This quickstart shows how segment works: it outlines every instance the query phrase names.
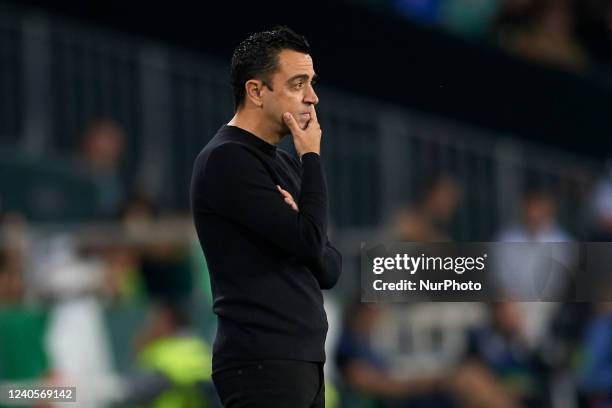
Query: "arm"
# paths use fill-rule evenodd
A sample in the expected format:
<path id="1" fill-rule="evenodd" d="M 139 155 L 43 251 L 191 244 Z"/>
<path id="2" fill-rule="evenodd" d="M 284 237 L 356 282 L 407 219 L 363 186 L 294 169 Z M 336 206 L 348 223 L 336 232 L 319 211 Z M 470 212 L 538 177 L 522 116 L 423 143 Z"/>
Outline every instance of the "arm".
<path id="1" fill-rule="evenodd" d="M 342 269 L 342 257 L 339 251 L 332 246 L 328 240 L 324 249 L 322 257 L 308 264 L 309 268 L 317 280 L 321 289 L 332 289 L 338 280 Z"/>
<path id="2" fill-rule="evenodd" d="M 209 154 L 199 188 L 200 200 L 205 200 L 211 209 L 234 223 L 269 241 L 290 255 L 303 262 L 309 259 L 317 259 L 321 257 L 326 246 L 327 214 L 327 197 L 320 158 L 317 153 L 305 153 L 302 158 L 302 179 L 301 192 L 298 198 L 299 212 L 295 211 L 285 203 L 283 198 L 261 161 L 246 148 L 238 144 L 228 143 L 218 147 Z"/>
<path id="3" fill-rule="evenodd" d="M 321 289 L 331 289 L 336 283 L 341 273 L 342 259 L 341 255 L 338 250 L 333 247 L 327 238 L 326 244 L 321 258 L 315 259 L 307 263 L 307 265 L 317 280 Z M 294 211 L 298 212 L 299 208 L 290 193 L 279 186 L 277 186 L 284 199 L 285 203 L 291 207 Z"/>

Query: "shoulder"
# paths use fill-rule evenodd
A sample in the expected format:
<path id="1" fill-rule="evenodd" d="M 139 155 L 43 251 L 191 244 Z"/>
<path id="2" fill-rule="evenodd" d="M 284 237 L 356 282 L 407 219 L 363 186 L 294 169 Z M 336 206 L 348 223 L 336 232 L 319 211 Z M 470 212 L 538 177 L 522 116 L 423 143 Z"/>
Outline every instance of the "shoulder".
<path id="1" fill-rule="evenodd" d="M 269 173 L 264 159 L 255 151 L 249 146 L 239 142 L 229 141 L 221 143 L 205 152 L 199 170 L 199 178 L 205 183 L 212 182 L 215 184 L 227 185 L 233 183 L 255 183 L 259 180 L 268 177 Z"/>
<path id="2" fill-rule="evenodd" d="M 230 167 L 238 167 L 256 161 L 257 156 L 254 154 L 248 146 L 242 143 L 233 141 L 224 141 L 213 145 L 208 145 L 201 151 L 196 159 L 196 162 L 203 170 L 212 166 Z"/>

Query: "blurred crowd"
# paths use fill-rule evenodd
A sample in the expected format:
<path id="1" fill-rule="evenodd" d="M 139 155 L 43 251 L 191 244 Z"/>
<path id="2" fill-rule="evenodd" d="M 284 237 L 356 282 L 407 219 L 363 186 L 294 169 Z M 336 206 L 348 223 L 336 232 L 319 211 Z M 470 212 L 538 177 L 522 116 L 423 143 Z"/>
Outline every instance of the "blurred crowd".
<path id="1" fill-rule="evenodd" d="M 188 210 L 169 212 L 137 188 L 126 185 L 120 171 L 127 139 L 119 123 L 104 118 L 87 126 L 76 158 L 72 162 L 75 171 L 90 177 L 98 193 L 86 224 L 60 228 L 35 224 L 19 211 L 1 211 L 0 225 L 0 381 L 33 382 L 78 386 L 78 406 L 131 406 L 186 407 L 219 406 L 211 381 L 210 346 L 215 330 L 206 262 L 195 238 Z M 365 304 L 338 291 L 326 305 L 329 314 L 342 316 L 330 326 L 337 334 L 328 340 L 328 407 L 608 407 L 612 402 L 612 309 L 611 304 L 515 302 L 485 303 L 422 303 L 394 306 Z M 554 186 L 528 182 L 524 188 L 514 221 L 501 227 L 488 239 L 501 242 L 530 242 L 609 241 L 612 236 L 612 170 L 589 188 L 590 209 L 585 230 L 573 231 L 561 225 Z M 468 193 L 460 179 L 452 173 L 433 172 L 421 182 L 410 203 L 400 208 L 388 224 L 387 235 L 394 240 L 418 242 L 453 241 L 453 222 Z M 509 290 L 518 283 L 510 279 Z"/>
<path id="2" fill-rule="evenodd" d="M 342 394 L 349 406 L 386 407 L 609 407 L 612 402 L 612 383 L 608 374 L 612 368 L 612 303 L 557 302 L 413 303 L 406 305 L 386 305 L 361 303 L 357 296 L 346 308 L 342 333 L 335 352 L 335 362 L 340 369 Z M 457 210 L 462 204 L 463 190 L 460 180 L 453 175 L 441 173 L 426 180 L 412 204 L 398 211 L 390 226 L 390 236 L 396 241 L 441 242 L 453 240 L 451 224 Z M 562 226 L 558 218 L 554 188 L 528 183 L 523 190 L 515 221 L 503 226 L 489 239 L 494 242 L 542 243 L 547 242 L 570 242 L 578 238 Z M 609 200 L 612 180 L 606 174 L 592 188 L 590 225 L 582 239 L 586 241 L 610 241 L 609 211 L 604 203 Z M 508 294 L 520 284 L 523 271 L 501 269 Z M 534 265 L 526 259 L 520 266 L 526 270 Z"/>
<path id="3" fill-rule="evenodd" d="M 36 223 L 14 208 L 4 208 L 0 213 L 0 380 L 21 383 L 39 382 L 52 385 L 77 387 L 77 402 L 67 405 L 87 407 L 112 406 L 202 407 L 217 401 L 211 382 L 211 354 L 208 340 L 214 330 L 210 306 L 211 291 L 205 260 L 199 248 L 187 210 L 178 213 L 160 209 L 152 199 L 137 189 L 126 186 L 121 171 L 126 136 L 120 125 L 109 119 L 94 120 L 85 130 L 76 157 L 70 161 L 71 173 L 88 180 L 95 188 L 92 200 L 83 199 L 83 205 L 91 204 L 84 223 L 56 225 Z"/>
<path id="4" fill-rule="evenodd" d="M 438 26 L 466 37 L 486 39 L 492 41 L 511 53 L 528 59 L 575 72 L 582 72 L 588 69 L 602 67 L 609 70 L 612 59 L 612 3 L 608 0 L 394 0 L 392 4 L 393 9 L 413 20 L 429 25 Z"/>

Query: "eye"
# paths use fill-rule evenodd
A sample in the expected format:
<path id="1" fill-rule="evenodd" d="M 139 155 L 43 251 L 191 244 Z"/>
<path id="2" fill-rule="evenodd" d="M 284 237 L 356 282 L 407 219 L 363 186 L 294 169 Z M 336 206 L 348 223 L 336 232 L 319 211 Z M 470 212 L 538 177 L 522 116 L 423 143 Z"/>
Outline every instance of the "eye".
<path id="1" fill-rule="evenodd" d="M 302 81 L 300 81 L 296 83 L 295 87 L 298 89 L 302 88 L 304 86 L 304 82 Z"/>

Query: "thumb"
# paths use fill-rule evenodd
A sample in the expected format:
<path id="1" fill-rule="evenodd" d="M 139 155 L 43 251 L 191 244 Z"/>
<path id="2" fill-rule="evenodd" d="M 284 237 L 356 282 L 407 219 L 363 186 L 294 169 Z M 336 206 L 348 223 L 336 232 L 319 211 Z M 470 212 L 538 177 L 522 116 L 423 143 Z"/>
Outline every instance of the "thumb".
<path id="1" fill-rule="evenodd" d="M 296 135 L 297 134 L 295 133 L 300 131 L 300 129 L 292 114 L 288 112 L 283 113 L 283 118 L 285 122 L 294 136 Z"/>

